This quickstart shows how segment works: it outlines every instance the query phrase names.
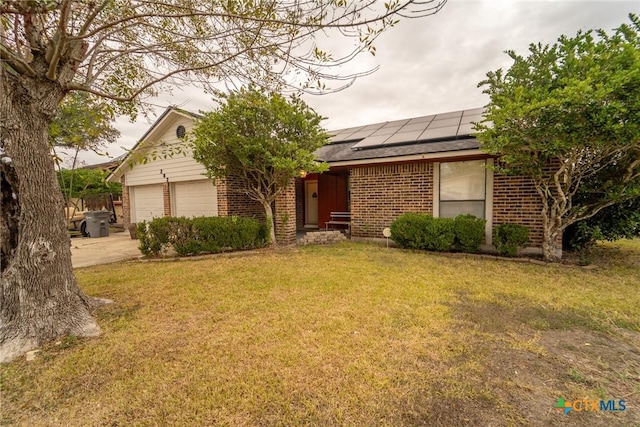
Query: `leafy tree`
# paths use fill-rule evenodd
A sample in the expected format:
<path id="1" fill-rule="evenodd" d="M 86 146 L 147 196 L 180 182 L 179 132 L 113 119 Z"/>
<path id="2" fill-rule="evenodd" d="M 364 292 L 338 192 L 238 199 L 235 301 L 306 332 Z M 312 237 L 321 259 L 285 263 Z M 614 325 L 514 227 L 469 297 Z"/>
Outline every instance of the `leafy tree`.
<path id="1" fill-rule="evenodd" d="M 120 132 L 111 125 L 114 119 L 114 111 L 108 103 L 103 102 L 86 92 L 73 92 L 62 101 L 57 115 L 49 127 L 49 137 L 50 143 L 54 150 L 60 148 L 69 150 L 76 155 L 80 151 L 92 151 L 98 154 L 102 154 L 102 150 L 107 144 L 115 142 L 120 137 Z"/>
<path id="2" fill-rule="evenodd" d="M 323 117 L 318 115 L 299 98 L 294 96 L 289 100 L 276 93 L 267 94 L 254 88 L 233 92 L 225 97 L 225 102 L 215 111 L 206 114 L 198 120 L 193 133 L 194 158 L 204 165 L 210 177 L 221 178 L 232 177 L 238 181 L 242 192 L 263 206 L 270 231 L 269 243 L 276 243 L 272 207 L 276 198 L 301 171 L 320 172 L 328 169 L 326 164 L 315 162 L 314 151 L 328 142 L 328 136 L 319 124 Z"/>
<path id="3" fill-rule="evenodd" d="M 61 169 L 58 174 L 58 180 L 60 187 L 70 189 L 70 198 L 85 198 L 93 195 L 110 194 L 118 195 L 121 194 L 121 183 L 110 183 L 105 180 L 110 174 L 109 170 L 81 168 L 76 170 L 66 169 Z"/>
<path id="4" fill-rule="evenodd" d="M 106 103 L 100 101 L 86 92 L 73 92 L 64 99 L 56 117 L 49 127 L 49 136 L 55 162 L 58 167 L 58 182 L 63 192 L 65 203 L 68 207 L 73 198 L 84 196 L 75 193 L 86 193 L 90 188 L 94 195 L 98 191 L 105 193 L 111 193 L 105 182 L 99 184 L 106 179 L 103 171 L 82 172 L 81 182 L 75 183 L 77 161 L 81 151 L 92 151 L 98 154 L 103 154 L 102 149 L 109 143 L 114 143 L 120 135 L 119 131 L 112 126 L 115 111 Z M 71 169 L 61 169 L 62 160 L 60 153 L 71 157 Z M 70 218 L 75 214 L 75 209 L 67 211 Z"/>
<path id="5" fill-rule="evenodd" d="M 542 201 L 541 213 L 544 232 L 543 253 L 546 260 L 556 260 L 555 243 L 569 225 L 592 216 L 607 207 L 639 196 L 640 189 L 640 22 L 637 16 L 630 15 L 631 23 L 622 25 L 609 34 L 601 30 L 580 32 L 574 37 L 562 36 L 552 45 L 531 44 L 527 58 L 512 51 L 507 52 L 514 62 L 510 69 L 489 72 L 486 79 L 479 84 L 490 97 L 485 122 L 476 126 L 480 132 L 477 136 L 485 150 L 502 157 L 496 168 L 500 173 L 530 176 Z"/>
<path id="6" fill-rule="evenodd" d="M 90 313 L 91 301 L 79 288 L 73 275 L 63 213 L 63 199 L 57 184 L 49 143 L 49 129 L 65 96 L 74 91 L 83 91 L 111 101 L 116 112 L 133 115 L 144 109 L 143 98 L 171 90 L 172 85 L 190 84 L 211 91 L 223 84 L 238 85 L 252 82 L 269 87 L 291 86 L 308 90 L 332 90 L 325 84 L 333 80 L 346 87 L 359 75 L 341 76 L 337 68 L 362 52 L 375 52 L 374 39 L 404 16 L 416 17 L 435 14 L 446 0 L 390 2 L 335 0 L 307 2 L 270 0 L 254 2 L 183 0 L 3 0 L 0 4 L 0 182 L 3 209 L 0 213 L 0 361 L 9 360 L 49 339 L 68 333 L 81 336 L 96 335 L 100 330 Z M 340 44 L 354 48 L 335 56 L 321 48 L 328 36 L 340 36 L 354 41 Z"/>

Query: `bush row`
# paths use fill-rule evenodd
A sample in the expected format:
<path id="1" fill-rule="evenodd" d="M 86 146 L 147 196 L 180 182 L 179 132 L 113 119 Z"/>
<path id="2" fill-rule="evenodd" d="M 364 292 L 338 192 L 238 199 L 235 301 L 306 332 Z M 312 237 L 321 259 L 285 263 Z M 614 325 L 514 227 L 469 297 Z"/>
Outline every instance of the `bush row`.
<path id="1" fill-rule="evenodd" d="M 484 237 L 484 230 L 486 221 L 471 215 L 460 215 L 453 219 L 449 218 L 435 218 L 430 214 L 406 213 L 399 216 L 390 226 L 393 240 L 401 247 L 405 248 L 440 251 L 448 251 L 453 248 L 466 252 L 477 252 Z"/>
<path id="2" fill-rule="evenodd" d="M 265 226 L 255 219 L 232 216 L 230 217 L 200 217 L 191 219 L 182 217 L 168 217 L 156 218 L 149 222 L 143 221 L 137 225 L 137 233 L 140 243 L 139 248 L 144 255 L 156 256 L 172 248 L 180 255 L 190 255 L 202 253 L 214 253 L 226 251 L 251 249 L 265 246 L 267 233 Z"/>
<path id="3" fill-rule="evenodd" d="M 391 237 L 400 247 L 405 248 L 438 251 L 445 251 L 456 250 L 468 253 L 478 252 L 484 238 L 486 220 L 470 215 L 460 215 L 454 218 L 434 218 L 431 214 L 413 213 L 406 213 L 399 216 L 391 225 Z M 501 255 L 515 256 L 519 247 L 528 241 L 528 231 L 526 227 L 515 224 L 502 224 L 496 227 L 494 235 L 494 243 Z"/>

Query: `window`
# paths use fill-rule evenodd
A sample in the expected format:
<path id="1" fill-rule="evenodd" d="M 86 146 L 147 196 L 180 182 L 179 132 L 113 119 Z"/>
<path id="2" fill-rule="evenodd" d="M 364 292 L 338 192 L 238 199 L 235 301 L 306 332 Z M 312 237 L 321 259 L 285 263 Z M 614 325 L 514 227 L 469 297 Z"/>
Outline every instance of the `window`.
<path id="1" fill-rule="evenodd" d="M 470 161 L 440 163 L 439 184 L 439 216 L 442 217 L 452 218 L 460 214 L 472 214 L 477 217 L 481 218 L 485 218 L 485 209 L 486 169 L 484 160 Z"/>

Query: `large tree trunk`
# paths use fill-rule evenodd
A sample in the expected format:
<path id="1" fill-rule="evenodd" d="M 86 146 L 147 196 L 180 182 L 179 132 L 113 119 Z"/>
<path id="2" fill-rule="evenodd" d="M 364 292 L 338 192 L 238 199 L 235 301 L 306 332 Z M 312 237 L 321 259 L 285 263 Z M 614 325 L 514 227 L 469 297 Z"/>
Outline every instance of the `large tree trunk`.
<path id="1" fill-rule="evenodd" d="M 559 218 L 548 218 L 548 211 L 543 210 L 543 233 L 542 252 L 544 260 L 548 262 L 557 262 L 561 260 L 561 256 L 556 249 L 556 244 L 559 235 L 561 235 L 563 230 L 556 225 Z"/>
<path id="2" fill-rule="evenodd" d="M 555 243 L 557 239 L 557 233 L 553 233 L 545 229 L 542 245 L 542 251 L 544 260 L 550 262 L 557 262 L 561 260 L 561 258 L 558 254 L 556 250 Z"/>
<path id="3" fill-rule="evenodd" d="M 37 83 L 10 77 L 5 74 L 0 77 L 0 142 L 4 152 L 0 171 L 2 175 L 2 210 L 0 227 L 2 244 L 0 291 L 0 362 L 6 362 L 47 341 L 66 334 L 81 336 L 95 336 L 101 332 L 91 315 L 89 298 L 79 289 L 72 270 L 70 246 L 64 215 L 63 197 L 57 182 L 48 141 L 48 127 L 64 94 L 57 84 L 49 81 Z"/>
<path id="4" fill-rule="evenodd" d="M 270 240 L 266 243 L 269 245 L 276 245 L 277 243 L 275 232 L 275 226 L 272 205 L 271 207 L 271 203 L 265 201 L 261 201 L 265 212 L 265 223 L 269 230 L 269 234 L 268 239 Z"/>

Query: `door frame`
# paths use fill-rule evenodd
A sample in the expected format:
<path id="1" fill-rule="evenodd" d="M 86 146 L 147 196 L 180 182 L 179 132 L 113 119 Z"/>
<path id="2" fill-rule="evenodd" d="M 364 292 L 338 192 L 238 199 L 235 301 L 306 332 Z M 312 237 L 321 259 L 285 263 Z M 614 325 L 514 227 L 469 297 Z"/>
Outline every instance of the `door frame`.
<path id="1" fill-rule="evenodd" d="M 316 210 L 315 208 L 316 224 L 308 222 L 309 217 L 309 213 L 311 210 L 309 207 L 309 203 L 311 199 L 311 193 L 309 190 L 309 184 L 315 184 L 315 191 L 317 196 L 318 190 L 318 180 L 305 180 L 304 193 L 305 197 L 304 222 L 304 228 L 319 228 L 318 204 L 318 197 L 316 197 Z"/>

